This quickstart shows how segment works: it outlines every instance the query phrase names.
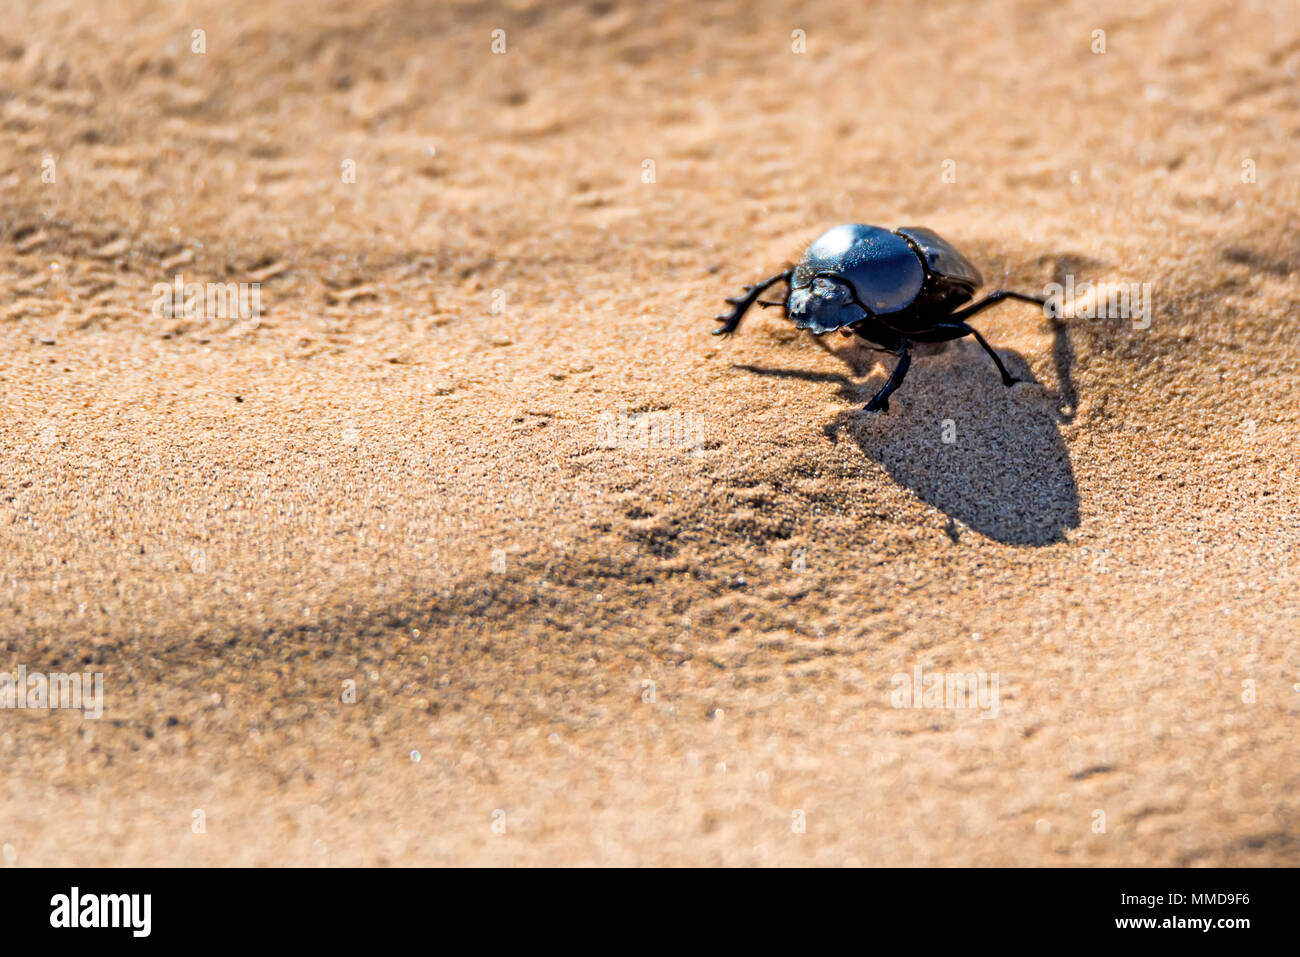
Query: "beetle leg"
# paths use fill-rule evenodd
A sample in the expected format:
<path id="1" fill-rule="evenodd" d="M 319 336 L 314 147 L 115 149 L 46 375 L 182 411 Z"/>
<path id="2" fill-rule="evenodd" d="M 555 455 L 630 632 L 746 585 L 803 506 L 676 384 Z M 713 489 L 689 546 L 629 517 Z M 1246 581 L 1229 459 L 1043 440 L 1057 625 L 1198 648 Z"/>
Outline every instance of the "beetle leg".
<path id="1" fill-rule="evenodd" d="M 903 341 L 896 350 L 899 360 L 886 383 L 865 406 L 865 411 L 871 412 L 880 411 L 889 411 L 888 397 L 900 387 L 910 366 L 910 343 Z"/>
<path id="2" fill-rule="evenodd" d="M 978 331 L 968 325 L 964 320 L 986 308 L 1006 299 L 1013 299 L 1041 306 L 1048 305 L 1045 299 L 1007 290 L 996 290 L 978 302 L 950 314 L 946 317 L 947 321 L 936 328 L 951 328 L 966 334 L 973 335 L 985 352 L 993 359 L 1001 374 L 1004 385 L 1009 387 L 1019 381 L 1008 372 L 1000 358 L 983 338 Z"/>
<path id="3" fill-rule="evenodd" d="M 714 317 L 724 322 L 722 326 L 714 331 L 714 335 L 730 335 L 736 331 L 744 314 L 767 288 L 781 281 L 790 282 L 793 276 L 793 270 L 786 270 L 745 288 L 745 295 L 738 297 L 729 297 L 724 300 L 734 307 L 730 313 Z"/>
<path id="4" fill-rule="evenodd" d="M 1004 386 L 1010 387 L 1021 380 L 1011 375 L 998 355 L 978 331 L 964 322 L 938 324 L 934 330 L 951 330 L 962 335 L 970 335 L 974 337 L 982 348 L 993 360 L 1001 374 Z"/>
<path id="5" fill-rule="evenodd" d="M 1012 299 L 1042 306 L 1048 304 L 1045 299 L 1015 292 L 1006 290 L 998 290 L 991 293 L 983 299 L 958 311 L 949 314 L 946 319 L 953 323 L 959 323 L 981 311 L 1006 299 Z"/>

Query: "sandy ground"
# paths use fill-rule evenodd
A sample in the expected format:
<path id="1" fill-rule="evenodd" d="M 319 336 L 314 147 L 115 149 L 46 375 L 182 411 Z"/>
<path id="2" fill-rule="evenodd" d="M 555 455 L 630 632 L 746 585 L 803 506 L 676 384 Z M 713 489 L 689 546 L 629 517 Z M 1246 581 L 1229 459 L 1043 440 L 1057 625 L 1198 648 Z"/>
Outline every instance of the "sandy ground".
<path id="1" fill-rule="evenodd" d="M 0 658 L 13 672 L 102 672 L 105 712 L 0 710 L 0 843 L 5 864 L 776 864 L 1271 865 L 1300 863 L 1297 307 L 1300 303 L 1300 12 L 1292 2 L 1114 2 L 635 4 L 5 0 L 0 25 L 0 480 Z M 782 266 L 823 229 L 849 221 L 932 227 L 957 243 L 995 285 L 1032 291 L 1065 278 L 1152 284 L 1149 324 L 1127 318 L 1048 320 L 1030 305 L 1001 305 L 975 322 L 1026 383 L 1007 390 L 971 342 L 917 360 L 886 416 L 861 410 L 888 370 L 842 337 L 821 343 L 769 310 L 725 342 L 708 336 L 723 297 Z M 183 281 L 260 283 L 261 318 L 157 314 L 153 287 Z M 916 671 L 997 679 L 997 703 L 988 708 L 895 708 Z"/>

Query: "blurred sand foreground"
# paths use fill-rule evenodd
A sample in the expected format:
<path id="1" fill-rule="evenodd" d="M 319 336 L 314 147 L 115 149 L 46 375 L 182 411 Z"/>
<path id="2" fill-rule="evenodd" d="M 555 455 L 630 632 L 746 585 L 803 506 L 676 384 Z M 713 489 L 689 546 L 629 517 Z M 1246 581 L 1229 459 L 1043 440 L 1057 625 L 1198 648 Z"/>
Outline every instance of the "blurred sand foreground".
<path id="1" fill-rule="evenodd" d="M 9 864 L 1294 864 L 1300 861 L 1297 449 L 1300 277 L 1300 14 L 1292 2 L 889 4 L 466 4 L 7 0 L 0 18 L 0 521 L 0 655 L 11 671 L 103 673 L 103 718 L 66 710 L 0 710 L 0 861 Z M 1067 279 L 1152 284 L 1150 320 L 1047 320 L 1031 306 L 1003 304 L 975 322 L 1027 383 L 1008 390 L 972 342 L 918 360 L 887 416 L 862 412 L 886 368 L 838 336 L 821 343 L 758 309 L 730 342 L 708 336 L 723 296 L 778 268 L 823 229 L 844 221 L 930 226 L 960 245 L 994 285 L 1033 291 Z M 261 319 L 156 311 L 154 285 L 259 282 Z M 923 690 L 958 674 L 975 676 L 972 707 L 930 707 Z"/>

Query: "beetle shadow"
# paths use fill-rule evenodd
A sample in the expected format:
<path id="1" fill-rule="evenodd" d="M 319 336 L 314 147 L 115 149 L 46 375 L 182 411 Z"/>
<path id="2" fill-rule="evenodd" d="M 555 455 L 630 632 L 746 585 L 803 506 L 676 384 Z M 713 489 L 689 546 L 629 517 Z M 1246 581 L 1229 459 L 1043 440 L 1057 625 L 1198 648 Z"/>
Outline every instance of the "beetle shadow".
<path id="1" fill-rule="evenodd" d="M 961 536 L 959 523 L 997 542 L 1022 546 L 1043 546 L 1066 540 L 1066 532 L 1080 525 L 1078 488 L 1059 423 L 1067 420 L 1064 405 L 1073 403 L 1073 395 L 1049 393 L 1036 379 L 1018 353 L 999 350 L 1009 370 L 1024 382 L 1007 390 L 982 351 L 962 341 L 939 355 L 917 356 L 904 387 L 891 398 L 888 413 L 868 413 L 862 408 L 886 380 L 880 370 L 861 383 L 841 374 L 738 366 L 754 373 L 839 384 L 841 395 L 855 404 L 825 427 L 834 442 L 847 433 L 867 457 L 879 463 L 894 480 L 949 517 L 946 532 L 955 542 Z M 879 356 L 854 347 L 838 352 L 827 347 L 859 376 L 877 364 Z"/>
<path id="2" fill-rule="evenodd" d="M 1049 315 L 1048 320 L 1053 333 L 1052 357 L 1059 388 L 1058 416 L 1061 422 L 1070 422 L 1076 417 L 1078 408 L 1078 392 L 1073 376 L 1075 353 L 1068 332 L 1066 320 L 1056 315 Z M 1064 286 L 1068 273 L 1081 274 L 1090 269 L 1105 267 L 1104 262 L 1073 255 L 1056 256 L 1053 281 Z"/>

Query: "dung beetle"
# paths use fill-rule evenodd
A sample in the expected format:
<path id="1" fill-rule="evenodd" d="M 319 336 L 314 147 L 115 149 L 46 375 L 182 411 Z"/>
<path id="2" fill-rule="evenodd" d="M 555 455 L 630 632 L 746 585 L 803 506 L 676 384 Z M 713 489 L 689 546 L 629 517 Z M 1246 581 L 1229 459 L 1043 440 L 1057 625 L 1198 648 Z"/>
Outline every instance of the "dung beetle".
<path id="1" fill-rule="evenodd" d="M 726 336 L 736 331 L 744 314 L 767 288 L 784 280 L 790 290 L 782 302 L 758 302 L 762 307 L 781 306 L 796 326 L 818 335 L 836 330 L 847 336 L 856 335 L 871 348 L 894 353 L 899 359 L 888 380 L 865 407 L 866 411 L 888 411 L 888 398 L 901 386 L 911 362 L 911 347 L 916 343 L 940 343 L 972 335 L 999 369 L 1005 387 L 1017 382 L 979 332 L 964 321 L 978 312 L 1008 298 L 1045 306 L 1045 299 L 1001 289 L 962 309 L 983 282 L 981 274 L 954 246 L 927 227 L 906 227 L 891 231 L 871 225 L 845 224 L 825 232 L 811 244 L 797 265 L 746 288 L 744 295 L 724 300 L 734 307 L 730 313 L 716 317 L 725 323 L 713 333 Z"/>

